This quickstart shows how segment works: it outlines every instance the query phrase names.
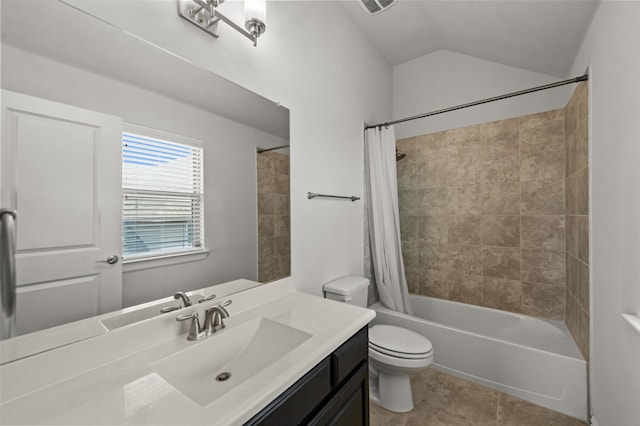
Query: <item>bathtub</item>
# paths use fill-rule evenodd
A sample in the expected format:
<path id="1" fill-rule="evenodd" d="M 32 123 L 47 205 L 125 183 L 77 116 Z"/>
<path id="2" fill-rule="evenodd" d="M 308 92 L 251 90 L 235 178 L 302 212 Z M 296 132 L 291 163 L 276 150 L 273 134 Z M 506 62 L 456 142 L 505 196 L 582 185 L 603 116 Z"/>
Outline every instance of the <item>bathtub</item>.
<path id="1" fill-rule="evenodd" d="M 379 303 L 369 306 L 378 313 L 372 324 L 388 324 L 404 327 L 425 336 L 432 342 L 434 350 L 434 361 L 432 368 L 466 379 L 582 420 L 587 420 L 587 386 L 586 363 L 573 340 L 566 325 L 560 321 L 546 320 L 498 310 L 417 295 L 409 295 L 413 316 L 400 313 L 387 309 Z"/>

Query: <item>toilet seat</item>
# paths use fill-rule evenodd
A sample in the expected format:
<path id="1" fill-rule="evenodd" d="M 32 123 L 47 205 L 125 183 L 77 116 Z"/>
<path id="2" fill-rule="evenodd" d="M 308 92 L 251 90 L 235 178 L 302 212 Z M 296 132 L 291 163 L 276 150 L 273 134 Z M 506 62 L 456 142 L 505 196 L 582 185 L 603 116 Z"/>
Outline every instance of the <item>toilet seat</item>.
<path id="1" fill-rule="evenodd" d="M 415 354 L 410 354 L 397 352 L 371 344 L 369 344 L 369 349 L 389 356 L 401 358 L 406 359 L 424 359 L 432 356 L 433 351 L 425 353 Z"/>
<path id="2" fill-rule="evenodd" d="M 369 329 L 369 349 L 384 354 L 388 356 L 406 359 L 423 359 L 432 357 L 433 349 L 431 342 L 423 336 L 412 331 L 399 327 L 388 325 L 375 325 Z"/>

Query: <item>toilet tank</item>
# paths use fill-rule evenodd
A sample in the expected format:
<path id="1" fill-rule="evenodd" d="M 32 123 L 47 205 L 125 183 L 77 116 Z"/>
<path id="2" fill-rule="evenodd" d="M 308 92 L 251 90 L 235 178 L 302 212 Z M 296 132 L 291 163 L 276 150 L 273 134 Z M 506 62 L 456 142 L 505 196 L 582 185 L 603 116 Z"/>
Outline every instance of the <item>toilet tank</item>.
<path id="1" fill-rule="evenodd" d="M 344 302 L 363 307 L 367 307 L 367 301 L 369 281 L 367 278 L 356 276 L 344 276 L 333 281 L 326 283 L 323 287 L 325 298 L 342 302 Z"/>

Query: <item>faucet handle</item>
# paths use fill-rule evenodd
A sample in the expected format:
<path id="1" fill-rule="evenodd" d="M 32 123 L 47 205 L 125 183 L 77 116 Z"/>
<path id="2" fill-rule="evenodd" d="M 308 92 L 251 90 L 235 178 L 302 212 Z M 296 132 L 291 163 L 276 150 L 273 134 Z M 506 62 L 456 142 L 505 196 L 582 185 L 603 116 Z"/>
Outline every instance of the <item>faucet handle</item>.
<path id="1" fill-rule="evenodd" d="M 200 298 L 198 301 L 198 303 L 202 303 L 216 298 L 217 296 L 214 294 L 211 295 L 204 298 Z"/>
<path id="2" fill-rule="evenodd" d="M 173 306 L 161 308 L 160 312 L 162 313 L 166 313 L 181 309 L 181 306 L 179 305 L 177 306 Z"/>
<path id="3" fill-rule="evenodd" d="M 220 304 L 216 305 L 218 307 L 222 310 L 225 316 L 223 317 L 229 317 L 229 314 L 225 307 L 230 305 L 231 303 L 232 305 L 232 300 L 228 300 Z"/>
<path id="4" fill-rule="evenodd" d="M 182 321 L 191 320 L 190 329 L 187 339 L 190 340 L 199 340 L 203 335 L 201 327 L 198 318 L 198 312 L 194 312 L 191 314 L 181 315 L 176 318 L 177 321 Z"/>

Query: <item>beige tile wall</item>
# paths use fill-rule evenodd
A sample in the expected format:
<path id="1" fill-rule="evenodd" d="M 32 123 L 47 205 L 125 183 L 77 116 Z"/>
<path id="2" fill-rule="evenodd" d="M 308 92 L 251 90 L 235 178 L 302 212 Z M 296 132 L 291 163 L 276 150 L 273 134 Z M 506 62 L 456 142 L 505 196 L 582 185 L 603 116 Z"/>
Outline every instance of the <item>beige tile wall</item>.
<path id="1" fill-rule="evenodd" d="M 290 194 L 289 156 L 271 151 L 257 154 L 258 219 L 258 281 L 267 282 L 286 277 L 290 275 L 290 202 L 289 198 Z"/>
<path id="2" fill-rule="evenodd" d="M 581 82 L 577 87 L 570 101 L 565 109 L 566 119 L 566 223 L 567 227 L 566 240 L 566 275 L 567 279 L 566 296 L 566 323 L 585 358 L 589 359 L 589 220 L 588 197 L 588 87 L 586 82 Z"/>
<path id="3" fill-rule="evenodd" d="M 565 108 L 542 113 L 399 140 L 396 148 L 407 156 L 397 163 L 399 199 L 403 252 L 410 292 L 553 319 L 565 320 L 565 226 L 567 218 L 565 208 Z"/>

